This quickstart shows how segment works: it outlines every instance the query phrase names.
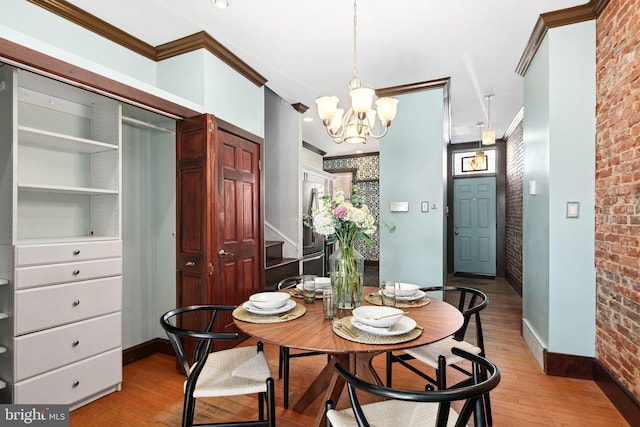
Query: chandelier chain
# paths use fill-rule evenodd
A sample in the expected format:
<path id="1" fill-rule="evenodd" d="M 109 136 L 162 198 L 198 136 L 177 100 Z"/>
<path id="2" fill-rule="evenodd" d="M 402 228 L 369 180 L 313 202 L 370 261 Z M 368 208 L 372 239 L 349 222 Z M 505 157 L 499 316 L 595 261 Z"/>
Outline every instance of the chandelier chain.
<path id="1" fill-rule="evenodd" d="M 353 78 L 356 79 L 359 77 L 359 73 L 357 65 L 357 0 L 354 0 L 353 13 Z"/>

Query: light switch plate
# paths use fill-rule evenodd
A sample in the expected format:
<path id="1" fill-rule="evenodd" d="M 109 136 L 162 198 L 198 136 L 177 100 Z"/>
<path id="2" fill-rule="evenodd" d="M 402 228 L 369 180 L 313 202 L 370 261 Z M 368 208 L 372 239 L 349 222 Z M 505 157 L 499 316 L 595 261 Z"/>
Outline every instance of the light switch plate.
<path id="1" fill-rule="evenodd" d="M 409 208 L 409 206 L 408 202 L 390 202 L 390 211 L 393 212 L 408 212 Z"/>
<path id="2" fill-rule="evenodd" d="M 421 212 L 429 212 L 429 202 L 427 201 L 422 201 L 421 204 Z"/>
<path id="3" fill-rule="evenodd" d="M 579 207 L 580 203 L 578 202 L 567 202 L 566 207 L 566 218 L 578 218 L 579 216 Z"/>

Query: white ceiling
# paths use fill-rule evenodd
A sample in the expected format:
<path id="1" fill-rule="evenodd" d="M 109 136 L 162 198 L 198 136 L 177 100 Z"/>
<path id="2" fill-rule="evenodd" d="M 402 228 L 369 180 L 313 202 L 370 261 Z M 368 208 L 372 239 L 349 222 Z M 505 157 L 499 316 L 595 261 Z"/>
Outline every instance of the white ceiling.
<path id="1" fill-rule="evenodd" d="M 523 82 L 515 69 L 540 14 L 582 4 L 587 0 L 395 0 L 361 0 L 358 4 L 358 66 L 363 86 L 380 88 L 450 77 L 452 142 L 478 141 L 479 131 L 475 123 L 488 120 L 486 95 L 494 94 L 491 104 L 491 121 L 498 137 L 502 137 L 523 104 Z M 346 104 L 352 68 L 353 18 L 353 2 L 349 0 L 230 0 L 232 6 L 225 10 L 216 9 L 209 0 L 67 0 L 73 4 L 153 46 L 163 44 L 204 30 L 267 79 L 267 86 L 290 103 L 302 103 L 310 108 L 304 115 L 315 118 L 313 123 L 303 123 L 303 140 L 333 155 L 350 154 L 359 149 L 365 152 L 379 151 L 378 140 L 371 140 L 365 145 L 334 144 L 318 121 L 314 99 L 322 95 L 336 95 Z M 402 115 L 402 102 L 397 112 Z"/>

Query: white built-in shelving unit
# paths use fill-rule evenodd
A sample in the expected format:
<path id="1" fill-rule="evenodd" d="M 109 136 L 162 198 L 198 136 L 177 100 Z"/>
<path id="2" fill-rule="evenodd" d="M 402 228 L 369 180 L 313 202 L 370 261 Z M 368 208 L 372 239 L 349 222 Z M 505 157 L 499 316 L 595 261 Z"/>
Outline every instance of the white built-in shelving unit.
<path id="1" fill-rule="evenodd" d="M 74 86 L 0 63 L 0 158 L 8 160 L 0 163 L 0 276 L 5 278 L 0 280 L 0 403 L 35 404 L 67 404 L 74 408 L 120 388 L 122 377 L 122 332 L 121 321 L 122 299 L 121 183 L 121 106 L 118 102 Z"/>

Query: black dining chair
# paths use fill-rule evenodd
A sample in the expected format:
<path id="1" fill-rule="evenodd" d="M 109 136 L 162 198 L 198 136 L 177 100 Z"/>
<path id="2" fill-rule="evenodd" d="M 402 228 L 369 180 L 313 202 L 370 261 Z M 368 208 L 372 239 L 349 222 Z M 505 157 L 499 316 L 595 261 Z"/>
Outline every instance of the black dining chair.
<path id="1" fill-rule="evenodd" d="M 464 359 L 452 353 L 452 349 L 456 347 L 470 353 L 485 357 L 484 341 L 480 313 L 489 303 L 488 297 L 481 291 L 474 288 L 459 286 L 439 286 L 420 289 L 426 292 L 442 292 L 443 300 L 454 301 L 457 308 L 463 315 L 463 325 L 451 336 L 439 341 L 418 347 L 404 350 L 400 353 L 386 352 L 386 382 L 388 387 L 392 387 L 392 369 L 393 363 L 399 363 L 440 389 L 452 388 L 467 384 L 471 381 L 472 373 L 463 363 Z M 449 385 L 447 381 L 447 366 L 467 376 L 462 382 Z M 491 407 L 489 393 L 484 397 L 487 423 L 492 426 Z M 435 378 L 427 374 L 415 363 L 408 362 L 414 359 L 427 365 L 435 370 Z M 465 340 L 470 324 L 474 324 L 475 334 L 473 341 Z"/>
<path id="2" fill-rule="evenodd" d="M 283 405 L 285 409 L 288 409 L 289 403 L 289 395 L 290 359 L 301 357 L 321 355 L 326 353 L 314 351 L 298 351 L 294 353 L 291 353 L 288 347 L 281 346 L 279 349 L 278 376 L 279 379 L 283 379 L 283 392 L 284 398 Z M 294 288 L 300 283 L 302 283 L 303 275 L 298 275 L 282 279 L 277 285 L 277 290 L 288 290 Z M 330 362 L 330 355 L 327 355 L 327 362 Z"/>
<path id="3" fill-rule="evenodd" d="M 185 376 L 182 427 L 197 426 L 238 426 L 275 427 L 275 388 L 269 365 L 263 351 L 263 346 L 260 341 L 255 347 L 238 347 L 212 352 L 212 344 L 216 341 L 238 340 L 238 333 L 213 332 L 217 313 L 233 310 L 235 306 L 209 305 L 193 305 L 172 310 L 161 316 L 160 323 L 165 330 L 177 356 Z M 231 396 L 246 394 L 258 394 L 258 420 L 238 421 L 209 424 L 194 424 L 196 398 Z M 201 330 L 194 330 L 186 327 L 192 319 L 206 315 L 209 320 L 207 326 Z M 183 340 L 197 340 L 192 360 L 185 352 Z M 265 418 L 265 399 L 267 412 Z"/>
<path id="4" fill-rule="evenodd" d="M 452 354 L 470 363 L 471 365 L 472 380 L 470 384 L 456 388 L 420 391 L 392 388 L 370 383 L 352 374 L 340 364 L 335 365 L 336 372 L 347 382 L 351 408 L 336 411 L 334 402 L 327 400 L 326 407 L 327 427 L 351 427 L 355 425 L 362 427 L 373 425 L 380 427 L 388 426 L 392 427 L 411 426 L 461 427 L 467 426 L 473 414 L 475 427 L 486 427 L 482 397 L 495 388 L 500 383 L 500 373 L 498 368 L 486 358 L 456 348 L 452 348 Z M 374 403 L 362 405 L 357 391 L 375 396 Z M 452 402 L 463 402 L 460 410 L 456 411 L 452 406 Z"/>

